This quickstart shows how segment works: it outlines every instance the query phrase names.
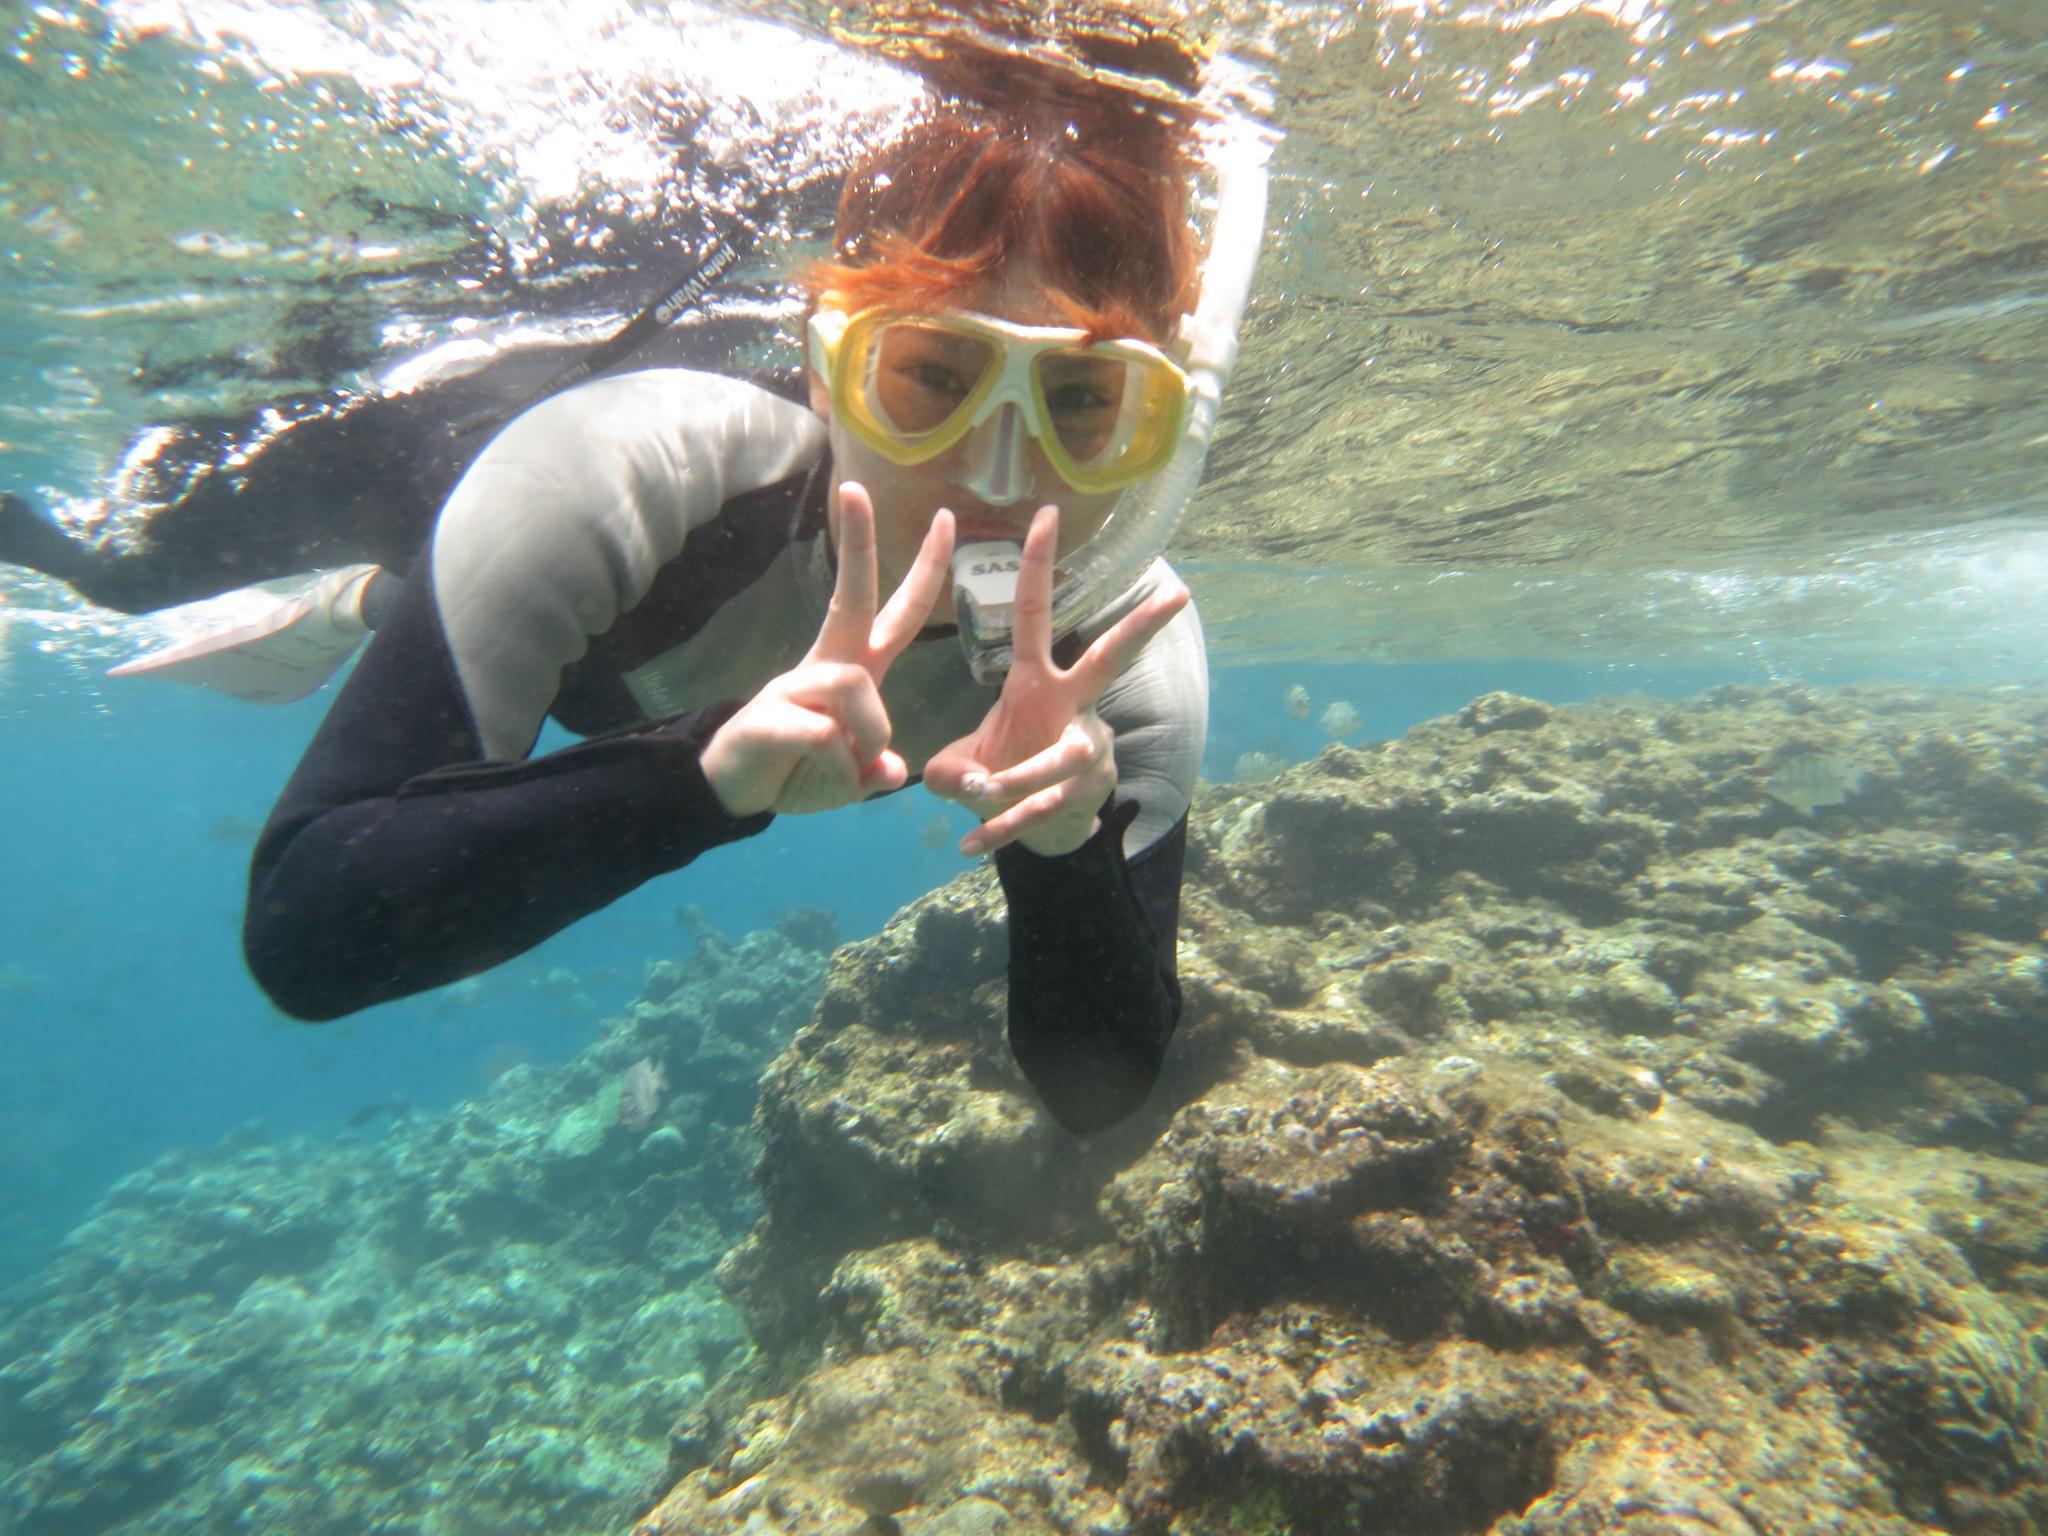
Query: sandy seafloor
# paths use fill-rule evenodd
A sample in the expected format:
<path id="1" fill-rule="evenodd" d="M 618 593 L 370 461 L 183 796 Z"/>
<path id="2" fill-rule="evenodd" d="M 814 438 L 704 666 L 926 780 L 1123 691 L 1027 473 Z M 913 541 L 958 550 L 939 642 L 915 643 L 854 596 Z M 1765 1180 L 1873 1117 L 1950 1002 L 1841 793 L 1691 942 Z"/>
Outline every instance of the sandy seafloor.
<path id="1" fill-rule="evenodd" d="M 993 877 L 976 870 L 907 908 L 880 936 L 829 952 L 830 925 L 799 915 L 736 943 L 707 932 L 568 1065 L 519 1067 L 447 1114 L 378 1116 L 335 1141 L 239 1135 L 124 1178 L 0 1323 L 0 1527 L 29 1536 L 250 1531 L 806 1536 L 1176 1533 L 2030 1533 L 2048 1518 L 2048 932 L 2048 687 L 1726 686 L 1681 703 L 1633 697 L 1561 707 L 1498 692 L 1403 736 L 1203 792 L 1193 814 L 1181 960 L 1187 1008 L 1166 1077 L 1142 1113 L 1112 1133 L 1077 1141 L 1039 1111 L 1002 1045 L 1004 930 Z M 620 1123 L 620 1078 L 645 1057 L 674 1085 L 645 1127 Z M 1844 784 L 1841 803 L 1798 810 L 1765 789 L 1820 758 Z"/>

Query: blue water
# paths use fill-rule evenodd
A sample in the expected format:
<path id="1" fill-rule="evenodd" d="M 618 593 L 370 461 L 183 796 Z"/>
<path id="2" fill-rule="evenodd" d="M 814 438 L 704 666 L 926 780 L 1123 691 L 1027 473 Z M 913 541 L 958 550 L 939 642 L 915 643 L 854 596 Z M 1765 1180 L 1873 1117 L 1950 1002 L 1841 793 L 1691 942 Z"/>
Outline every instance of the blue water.
<path id="1" fill-rule="evenodd" d="M 567 1059 L 636 994 L 648 962 L 686 955 L 702 923 L 735 938 L 805 905 L 835 912 L 843 939 L 872 934 L 902 905 L 966 867 L 952 847 L 927 847 L 939 803 L 919 790 L 830 815 L 781 819 L 764 834 L 651 884 L 523 957 L 475 980 L 320 1027 L 294 1023 L 272 1009 L 241 968 L 238 936 L 248 844 L 332 697 L 332 689 L 290 708 L 262 709 L 156 681 L 105 683 L 68 661 L 27 648 L 11 661 L 0 700 L 0 804 L 8 808 L 0 915 L 0 1182 L 0 1286 L 25 1276 L 116 1178 L 172 1148 L 204 1146 L 252 1119 L 276 1133 L 337 1134 L 358 1109 L 400 1098 L 426 1113 L 479 1090 L 510 1064 Z M 1495 687 L 1562 702 L 1632 690 L 1680 697 L 1728 677 L 1525 661 L 1396 666 L 1243 667 L 1218 670 L 1206 775 L 1227 779 L 1239 754 L 1256 750 L 1305 759 L 1325 745 L 1317 720 L 1329 701 L 1350 701 L 1367 721 L 1358 739 L 1388 738 Z M 1312 694 L 1310 718 L 1290 719 L 1281 696 L 1296 681 Z"/>

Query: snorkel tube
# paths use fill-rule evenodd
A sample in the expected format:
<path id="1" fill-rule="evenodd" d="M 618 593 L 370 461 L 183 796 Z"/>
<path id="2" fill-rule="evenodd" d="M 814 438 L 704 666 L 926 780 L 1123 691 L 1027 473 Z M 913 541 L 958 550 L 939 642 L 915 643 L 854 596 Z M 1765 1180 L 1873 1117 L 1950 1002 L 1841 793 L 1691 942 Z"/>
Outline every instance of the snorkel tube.
<path id="1" fill-rule="evenodd" d="M 1213 232 L 1194 313 L 1183 317 L 1175 345 L 1190 380 L 1190 410 L 1184 435 L 1172 458 L 1153 477 L 1128 491 L 1103 529 L 1056 568 L 1051 625 L 1056 638 L 1107 612 L 1110 617 L 1137 598 L 1132 586 L 1166 547 L 1202 474 L 1223 391 L 1238 350 L 1238 334 L 1264 232 L 1268 190 L 1267 147 L 1251 125 L 1234 121 L 1208 152 L 1217 187 Z M 976 544 L 955 552 L 955 615 L 972 674 L 982 683 L 999 683 L 1011 667 L 1015 569 L 1001 572 L 1000 545 Z"/>

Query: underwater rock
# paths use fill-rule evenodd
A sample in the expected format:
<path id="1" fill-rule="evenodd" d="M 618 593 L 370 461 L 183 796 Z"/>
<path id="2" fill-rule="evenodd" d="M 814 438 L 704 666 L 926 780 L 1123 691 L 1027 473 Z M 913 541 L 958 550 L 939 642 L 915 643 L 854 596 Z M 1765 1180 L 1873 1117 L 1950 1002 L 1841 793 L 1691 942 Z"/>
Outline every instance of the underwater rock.
<path id="1" fill-rule="evenodd" d="M 992 1530 L 1024 1536 L 1104 1528 L 1115 1506 L 1092 1479 L 1069 1431 L 1005 1406 L 987 1384 L 942 1355 L 933 1359 L 899 1348 L 822 1366 L 788 1394 L 754 1403 L 725 1430 L 708 1467 L 686 1479 L 632 1529 L 634 1536 L 689 1536 L 712 1531 L 854 1533 L 873 1508 L 873 1489 L 886 1486 L 903 1530 L 922 1532 Z M 992 1503 L 1003 1517 L 991 1523 L 984 1510 Z"/>
<path id="2" fill-rule="evenodd" d="M 35 1536 L 226 1529 L 619 1532 L 651 1536 L 1304 1536 L 1385 1530 L 1480 1536 L 2033 1535 L 2048 1527 L 2048 1013 L 2047 691 L 1741 688 L 1689 701 L 1550 706 L 1501 694 L 1364 751 L 1337 747 L 1264 783 L 1203 788 L 1190 815 L 1180 1029 L 1153 1098 L 1123 1126 L 1075 1139 L 1045 1116 L 1005 1049 L 1002 897 L 986 868 L 965 875 L 834 957 L 702 937 L 691 965 L 657 965 L 628 1017 L 571 1069 L 512 1071 L 488 1099 L 341 1156 L 260 1142 L 170 1164 L 116 1192 L 0 1342 L 0 1522 Z M 1863 789 L 1808 821 L 1764 791 L 1788 745 L 1862 767 Z M 644 1056 L 682 1087 L 643 1136 L 589 1110 Z"/>
<path id="3" fill-rule="evenodd" d="M 1255 1509 L 1264 1517 L 1256 1528 L 1313 1531 L 1428 1528 L 1483 1531 L 1496 1519 L 1522 1510 L 1551 1484 L 1555 1457 L 1579 1426 L 1555 1406 L 1572 1395 L 1572 1368 L 1540 1357 L 1506 1363 L 1478 1345 L 1453 1345 L 1413 1362 L 1378 1341 L 1348 1335 L 1337 1318 L 1295 1313 L 1246 1318 L 1242 1332 L 1188 1353 L 1160 1356 L 1135 1345 L 1109 1345 L 1079 1366 L 1075 1417 L 1092 1424 L 1103 1459 L 1119 1469 L 1132 1529 L 1230 1530 Z"/>
<path id="4" fill-rule="evenodd" d="M 1457 718 L 1460 724 L 1479 734 L 1503 730 L 1528 730 L 1544 724 L 1551 716 L 1551 707 L 1540 701 L 1501 691 L 1483 694 L 1467 705 Z"/>
<path id="5" fill-rule="evenodd" d="M 0 1319 L 0 1528 L 15 1536 L 192 1536 L 229 1530 L 587 1536 L 620 1531 L 664 1486 L 669 1427 L 745 1349 L 738 1317 L 715 1289 L 712 1267 L 758 1214 L 745 1176 L 758 1150 L 746 1128 L 754 1080 L 816 1002 L 824 959 L 776 934 L 716 942 L 651 978 L 651 989 L 570 1065 L 506 1072 L 488 1094 L 441 1116 L 410 1115 L 374 1139 L 278 1139 L 241 1131 L 210 1153 L 174 1154 L 121 1181 L 34 1283 L 12 1294 Z M 617 1082 L 634 1060 L 668 1062 L 692 1111 L 642 1139 L 617 1123 Z M 740 1105 L 719 1103 L 732 1052 L 750 1054 Z M 723 1028 L 735 1019 L 754 1033 L 736 1041 Z"/>
<path id="6" fill-rule="evenodd" d="M 1369 752 L 1337 748 L 1266 783 L 1205 791 L 1191 813 L 1181 1032 L 1153 1103 L 1111 1135 L 1079 1142 L 1053 1130 L 998 1050 L 1000 898 L 982 875 L 956 882 L 837 960 L 827 1001 L 763 1093 L 763 1219 L 723 1271 L 784 1394 L 757 1406 L 765 1423 L 802 1429 L 801 1395 L 863 1362 L 910 1393 L 910 1359 L 942 1409 L 892 1422 L 913 1447 L 951 1414 L 954 1436 L 987 1436 L 970 1467 L 898 1466 L 878 1447 L 784 1446 L 731 1411 L 647 1531 L 833 1533 L 859 1526 L 844 1490 L 871 1473 L 917 1478 L 917 1501 L 887 1515 L 907 1534 L 936 1529 L 935 1498 L 987 1499 L 1022 1529 L 1105 1536 L 1418 1529 L 1516 1535 L 1827 1530 L 1865 1536 L 2019 1536 L 2048 1524 L 2040 1365 L 2028 1337 L 2048 1321 L 2048 1169 L 2013 1160 L 2048 1147 L 2048 1056 L 2038 936 L 2048 923 L 2048 867 L 2024 782 L 2048 756 L 2048 695 L 1737 689 L 1685 704 L 1552 707 L 1498 695 Z M 1789 740 L 1870 766 L 1863 791 L 1809 826 L 1757 788 L 1778 767 L 1756 743 Z M 1045 1480 L 1001 1493 L 1020 1445 L 1048 1458 Z M 1966 743 L 1967 767 L 1914 776 L 1936 739 Z M 2004 826 L 1958 803 L 1962 784 L 2018 819 Z"/>
<path id="7" fill-rule="evenodd" d="M 755 1124 L 764 1152 L 755 1176 L 768 1208 L 763 1221 L 725 1260 L 720 1275 L 757 1339 L 773 1354 L 813 1335 L 819 1291 L 844 1253 L 946 1228 L 976 1241 L 1023 1241 L 1067 1221 L 1066 1193 L 1072 1180 L 1071 1138 L 1044 1114 L 1008 1052 L 1003 995 L 1006 942 L 994 872 L 983 868 L 922 899 L 900 914 L 875 939 L 845 948 L 834 960 L 815 1016 L 762 1080 Z"/>
<path id="8" fill-rule="evenodd" d="M 1256 1069 L 1183 1110 L 1149 1153 L 1113 1180 L 1103 1196 L 1105 1212 L 1127 1244 L 1146 1256 L 1150 1294 L 1169 1339 L 1185 1343 L 1199 1338 L 1225 1316 L 1264 1305 L 1268 1286 L 1279 1279 L 1293 1295 L 1323 1300 L 1317 1275 L 1327 1274 L 1347 1304 L 1367 1315 L 1401 1318 L 1454 1306 L 1476 1259 L 1454 1233 L 1404 1219 L 1440 1209 L 1449 1172 L 1465 1139 L 1446 1106 L 1396 1074 L 1339 1063 L 1305 1071 Z M 1367 1272 L 1382 1289 L 1363 1294 L 1350 1288 Z"/>
<path id="9" fill-rule="evenodd" d="M 1503 1520 L 1493 1527 L 1498 1536 L 1725 1536 L 1752 1536 L 1759 1528 L 1739 1501 L 1717 1486 L 1724 1471 L 1683 1420 L 1660 1414 L 1646 1416 L 1617 1435 L 1593 1437 L 1574 1444 L 1562 1459 L 1557 1481 L 1565 1491 L 1548 1493 L 1519 1516 Z"/>

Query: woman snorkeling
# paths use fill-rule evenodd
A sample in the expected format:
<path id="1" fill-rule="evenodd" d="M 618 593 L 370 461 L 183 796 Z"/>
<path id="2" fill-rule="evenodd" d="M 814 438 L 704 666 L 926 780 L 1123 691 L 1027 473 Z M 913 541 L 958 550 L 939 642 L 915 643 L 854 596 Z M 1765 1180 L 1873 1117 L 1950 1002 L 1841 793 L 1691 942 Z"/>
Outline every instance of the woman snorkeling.
<path id="1" fill-rule="evenodd" d="M 550 398 L 507 424 L 459 480 L 412 572 L 380 601 L 375 634 L 286 788 L 254 851 L 244 943 L 252 973 L 286 1012 L 321 1020 L 475 973 L 781 814 L 820 812 L 921 781 L 981 818 L 961 851 L 992 854 L 1009 907 L 1009 1036 L 1018 1064 L 1062 1124 L 1085 1133 L 1129 1114 L 1155 1080 L 1180 1008 L 1174 958 L 1186 817 L 1206 729 L 1207 669 L 1187 591 L 1155 554 L 1198 468 L 1250 266 L 1245 256 L 1225 323 L 1200 304 L 1183 132 L 1156 112 L 1124 107 L 1005 118 L 954 105 L 909 130 L 847 178 L 832 259 L 805 273 L 810 409 L 740 381 L 674 368 L 605 377 Z M 549 714 L 588 739 L 529 756 Z"/>

